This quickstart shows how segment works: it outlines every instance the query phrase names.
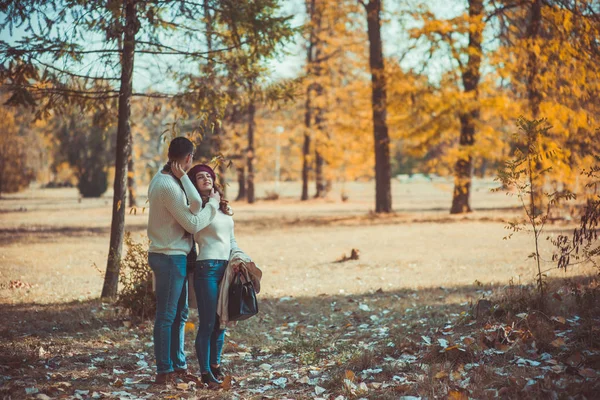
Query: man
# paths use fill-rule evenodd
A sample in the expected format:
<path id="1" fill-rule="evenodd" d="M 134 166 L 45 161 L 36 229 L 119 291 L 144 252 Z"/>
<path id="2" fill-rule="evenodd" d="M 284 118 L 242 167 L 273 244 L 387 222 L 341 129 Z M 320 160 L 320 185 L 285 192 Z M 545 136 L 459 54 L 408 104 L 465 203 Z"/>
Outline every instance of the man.
<path id="1" fill-rule="evenodd" d="M 184 351 L 184 328 L 188 316 L 186 258 L 192 247 L 192 235 L 210 224 L 214 218 L 219 207 L 220 195 L 214 191 L 210 194 L 206 207 L 202 210 L 200 196 L 185 172 L 192 166 L 194 149 L 193 143 L 188 138 L 178 137 L 171 141 L 168 153 L 169 161 L 162 170 L 153 177 L 148 189 L 149 209 L 148 234 L 150 241 L 148 257 L 150 266 L 155 274 L 157 309 L 153 336 L 157 369 L 156 384 L 165 384 L 171 381 L 175 375 L 187 375 L 187 366 Z"/>

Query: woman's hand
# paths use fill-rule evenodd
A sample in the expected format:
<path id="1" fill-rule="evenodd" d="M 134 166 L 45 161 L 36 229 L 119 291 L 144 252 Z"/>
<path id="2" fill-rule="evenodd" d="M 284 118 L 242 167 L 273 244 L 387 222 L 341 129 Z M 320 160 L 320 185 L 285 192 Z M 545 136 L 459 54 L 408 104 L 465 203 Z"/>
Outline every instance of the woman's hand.
<path id="1" fill-rule="evenodd" d="M 171 167 L 172 173 L 179 179 L 180 179 L 184 176 L 186 172 L 183 169 L 180 164 L 176 162 L 172 162 Z"/>
<path id="2" fill-rule="evenodd" d="M 215 190 L 214 188 L 214 186 L 209 195 L 209 198 L 215 198 L 219 203 L 221 200 L 221 198 L 220 193 Z"/>

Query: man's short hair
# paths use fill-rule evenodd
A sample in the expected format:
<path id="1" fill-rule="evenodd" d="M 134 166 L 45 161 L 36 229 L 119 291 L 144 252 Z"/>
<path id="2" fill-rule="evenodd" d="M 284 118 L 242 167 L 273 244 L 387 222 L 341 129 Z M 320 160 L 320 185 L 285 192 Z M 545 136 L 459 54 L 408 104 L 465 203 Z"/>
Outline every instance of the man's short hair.
<path id="1" fill-rule="evenodd" d="M 184 137 L 175 137 L 170 143 L 168 151 L 168 158 L 171 160 L 179 160 L 183 158 L 189 154 L 193 154 L 194 150 L 194 145 L 188 138 Z"/>

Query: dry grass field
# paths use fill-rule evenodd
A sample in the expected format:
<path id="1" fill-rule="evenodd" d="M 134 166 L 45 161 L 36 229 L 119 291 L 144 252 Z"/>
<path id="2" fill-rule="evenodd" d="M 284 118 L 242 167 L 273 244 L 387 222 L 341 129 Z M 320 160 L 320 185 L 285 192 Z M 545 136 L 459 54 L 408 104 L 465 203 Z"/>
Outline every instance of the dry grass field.
<path id="1" fill-rule="evenodd" d="M 507 234 L 503 221 L 517 215 L 515 198 L 486 190 L 489 183 L 480 183 L 474 192 L 472 204 L 478 211 L 465 216 L 450 216 L 447 211 L 450 201 L 451 184 L 414 183 L 394 186 L 394 215 L 381 217 L 369 214 L 373 206 L 372 185 L 359 183 L 348 189 L 350 200 L 342 203 L 333 193 L 330 200 L 314 200 L 304 203 L 289 197 L 276 201 L 260 201 L 254 205 L 233 202 L 239 245 L 265 269 L 264 296 L 300 295 L 326 293 L 360 293 L 381 287 L 392 289 L 433 287 L 471 284 L 475 282 L 506 284 L 510 278 L 529 282 L 535 270 L 527 258 L 532 245 L 530 237 L 502 241 Z M 111 204 L 109 194 L 100 199 L 79 199 L 75 189 L 43 189 L 11 195 L 0 201 L 0 299 L 6 303 L 25 302 L 47 303 L 98 298 L 103 277 L 91 265 L 104 269 L 108 250 Z M 127 214 L 125 226 L 139 238 L 146 233 L 147 213 L 141 212 L 146 198 L 141 198 L 137 214 Z M 360 260 L 341 263 L 333 262 L 353 248 L 360 249 Z M 15 291 L 8 289 L 11 280 L 19 280 L 33 287 Z M 284 196 L 293 194 L 292 188 L 282 187 Z"/>
<path id="2" fill-rule="evenodd" d="M 297 201 L 298 184 L 281 183 L 279 201 L 260 200 L 254 205 L 233 202 L 238 243 L 262 268 L 261 316 L 243 323 L 229 333 L 225 364 L 234 377 L 231 390 L 208 394 L 185 381 L 162 392 L 148 384 L 152 373 L 151 323 L 130 326 L 123 316 L 96 300 L 100 293 L 108 248 L 111 202 L 109 193 L 99 199 L 79 199 L 75 189 L 33 189 L 0 199 L 0 297 L 1 317 L 0 393 L 11 398 L 166 398 L 200 398 L 218 395 L 227 398 L 399 398 L 406 396 L 433 398 L 545 397 L 546 393 L 567 393 L 583 399 L 598 388 L 600 359 L 597 355 L 598 314 L 567 316 L 567 312 L 577 312 L 575 299 L 585 299 L 577 288 L 594 288 L 597 271 L 590 267 L 576 267 L 565 273 L 544 262 L 550 284 L 562 297 L 554 306 L 559 321 L 570 318 L 571 331 L 583 324 L 589 339 L 579 338 L 575 348 L 547 345 L 562 337 L 557 326 L 536 324 L 520 314 L 528 324 L 511 328 L 518 334 L 495 345 L 492 337 L 502 324 L 494 320 L 468 320 L 478 299 L 493 298 L 496 305 L 512 296 L 526 302 L 526 293 L 519 285 L 532 283 L 535 273 L 533 261 L 527 257 L 533 249 L 532 237 L 524 232 L 506 241 L 505 221 L 521 216 L 516 198 L 488 191 L 494 182 L 476 181 L 472 197 L 473 214 L 449 216 L 452 184 L 446 181 L 393 183 L 394 214 L 385 217 L 372 214 L 374 186 L 370 183 L 346 184 L 347 201 L 342 203 L 338 186 L 326 200 Z M 126 225 L 135 237 L 143 241 L 147 219 L 142 200 L 136 212 L 127 214 Z M 570 230 L 572 226 L 563 223 L 547 226 L 547 237 Z M 358 260 L 335 262 L 355 248 L 361 252 Z M 533 344 L 524 331 L 536 333 L 536 328 L 548 334 Z M 569 378 L 559 385 L 551 370 L 540 370 L 540 363 Z M 274 188 L 271 182 L 258 187 L 258 198 Z M 543 253 L 548 261 L 552 251 L 550 242 L 543 240 Z M 452 344 L 461 344 L 461 354 L 453 355 Z M 583 358 L 577 362 L 570 359 L 575 353 Z M 514 319 L 519 310 L 511 310 L 508 315 Z M 556 361 L 545 365 L 540 357 Z M 190 334 L 190 360 L 194 359 Z"/>

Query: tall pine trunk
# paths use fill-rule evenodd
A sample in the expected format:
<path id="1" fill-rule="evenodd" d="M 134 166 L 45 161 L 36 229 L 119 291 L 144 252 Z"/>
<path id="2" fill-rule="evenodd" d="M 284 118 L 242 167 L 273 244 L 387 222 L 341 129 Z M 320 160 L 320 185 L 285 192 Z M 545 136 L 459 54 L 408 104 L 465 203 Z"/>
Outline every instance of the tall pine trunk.
<path id="1" fill-rule="evenodd" d="M 542 99 L 542 95 L 537 82 L 540 68 L 540 64 L 538 56 L 536 52 L 536 43 L 539 39 L 542 19 L 542 0 L 532 0 L 529 12 L 529 22 L 526 33 L 528 42 L 527 77 L 526 84 L 528 104 L 533 119 L 540 119 L 540 104 Z M 543 183 L 539 181 L 539 173 L 543 168 L 542 164 L 539 160 L 534 163 L 532 181 L 530 210 L 532 217 L 542 212 L 544 206 Z"/>
<path id="2" fill-rule="evenodd" d="M 301 200 L 304 201 L 308 200 L 308 185 L 310 162 L 310 150 L 311 138 L 310 134 L 311 120 L 310 87 L 307 91 L 306 105 L 305 114 L 305 131 L 304 136 L 303 151 L 302 155 L 303 159 L 302 172 L 302 189 Z"/>
<path id="3" fill-rule="evenodd" d="M 325 161 L 320 152 L 317 149 L 315 152 L 315 179 L 316 189 L 315 198 L 321 198 L 325 197 L 326 193 L 326 188 L 325 181 L 323 173 Z"/>
<path id="4" fill-rule="evenodd" d="M 255 117 L 256 109 L 252 91 L 252 85 L 250 85 L 250 96 L 252 96 L 248 109 L 248 130 L 247 137 L 248 141 L 247 156 L 247 168 L 248 172 L 247 181 L 247 201 L 251 204 L 255 202 L 254 168 L 254 145 L 255 123 Z"/>
<path id="5" fill-rule="evenodd" d="M 121 75 L 118 106 L 118 121 L 113 203 L 110 239 L 106 273 L 101 298 L 115 298 L 117 293 L 122 247 L 124 233 L 125 211 L 125 199 L 127 184 L 127 164 L 131 150 L 131 130 L 130 123 L 132 88 L 132 80 L 134 61 L 135 37 L 138 28 L 137 24 L 135 0 L 126 0 L 124 36 L 121 64 Z"/>
<path id="6" fill-rule="evenodd" d="M 237 173 L 238 187 L 239 187 L 237 196 L 236 201 L 240 201 L 246 199 L 247 195 L 246 190 L 246 183 L 245 170 L 244 166 L 242 166 L 237 168 Z"/>
<path id="7" fill-rule="evenodd" d="M 539 63 L 538 56 L 535 51 L 535 43 L 538 39 L 541 25 L 541 15 L 542 0 L 532 0 L 530 11 L 530 22 L 527 29 L 527 39 L 529 40 L 527 68 L 527 95 L 530 109 L 533 119 L 539 118 L 540 107 L 541 99 L 542 97 L 536 82 L 539 71 Z"/>
<path id="8" fill-rule="evenodd" d="M 467 110 L 459 114 L 461 129 L 459 143 L 460 148 L 459 157 L 455 165 L 454 171 L 455 175 L 453 197 L 450 213 L 455 214 L 470 212 L 470 194 L 473 166 L 472 150 L 475 142 L 475 126 L 479 118 L 480 112 L 478 102 L 478 83 L 479 85 L 482 47 L 482 32 L 481 21 L 483 14 L 483 0 L 469 0 L 469 15 L 471 19 L 469 32 L 468 59 L 466 68 L 462 73 L 464 91 L 469 103 Z"/>
<path id="9" fill-rule="evenodd" d="M 302 189 L 301 200 L 304 201 L 308 200 L 309 196 L 308 182 L 309 178 L 310 163 L 311 131 L 312 127 L 313 111 L 312 94 L 314 90 L 314 84 L 310 83 L 307 88 L 306 94 L 305 111 L 305 128 L 303 148 L 302 185 Z M 310 21 L 309 41 L 307 51 L 307 75 L 309 80 L 317 73 L 316 69 L 315 60 L 316 43 L 318 39 L 318 31 L 320 28 L 321 17 L 317 8 L 316 0 L 307 0 L 306 6 Z"/>
<path id="10" fill-rule="evenodd" d="M 315 198 L 324 198 L 327 193 L 327 188 L 325 180 L 324 171 L 326 161 L 323 155 L 323 148 L 321 147 L 325 136 L 324 127 L 324 120 L 323 116 L 324 112 L 322 102 L 319 101 L 317 105 L 313 108 L 314 116 L 314 125 L 317 131 L 317 140 L 315 140 L 315 179 L 316 189 Z M 321 53 L 319 46 L 317 46 L 316 55 L 315 77 L 319 79 L 322 75 L 322 67 L 320 63 Z M 320 99 L 323 94 L 323 86 L 318 82 L 315 86 L 315 98 Z"/>
<path id="11" fill-rule="evenodd" d="M 208 123 L 212 125 L 211 140 L 212 154 L 218 157 L 222 152 L 222 139 L 223 131 L 221 127 L 217 124 L 218 114 L 217 110 L 213 107 L 210 111 Z M 209 0 L 204 0 L 204 14 L 207 44 L 207 52 L 213 52 L 214 19 L 211 13 L 211 6 Z M 224 197 L 227 197 L 227 184 L 225 175 L 226 171 L 224 160 L 220 160 L 217 168 L 218 174 L 218 183 L 221 188 Z M 212 86 L 216 84 L 214 79 L 215 75 L 215 65 L 212 59 L 209 59 L 207 64 L 208 74 L 212 77 L 211 82 Z"/>
<path id="12" fill-rule="evenodd" d="M 137 207 L 137 188 L 135 176 L 135 171 L 134 166 L 135 164 L 133 146 L 133 140 L 131 143 L 131 149 L 128 161 L 127 174 L 127 180 L 129 207 Z"/>
<path id="13" fill-rule="evenodd" d="M 317 133 L 314 143 L 315 153 L 315 198 L 322 198 L 326 196 L 327 192 L 327 188 L 325 183 L 324 170 L 326 164 L 326 160 L 323 154 L 323 145 L 325 133 L 324 128 L 324 107 L 322 99 L 323 93 L 323 87 L 320 79 L 323 75 L 323 48 L 324 44 L 321 37 L 324 33 L 322 27 L 322 17 L 323 9 L 327 5 L 322 3 L 318 7 L 314 7 L 312 16 L 313 24 L 315 31 L 313 46 L 314 55 L 312 58 L 312 65 L 311 72 L 316 81 L 313 85 L 315 102 L 312 108 L 312 116 L 314 116 L 314 126 Z"/>
<path id="14" fill-rule="evenodd" d="M 388 213 L 392 211 L 391 187 L 391 173 L 388 129 L 386 120 L 387 112 L 386 88 L 384 62 L 382 49 L 381 28 L 381 0 L 370 0 L 366 5 L 367 21 L 369 44 L 369 61 L 371 73 L 372 89 L 372 108 L 374 132 L 376 200 L 375 208 L 377 213 Z"/>

